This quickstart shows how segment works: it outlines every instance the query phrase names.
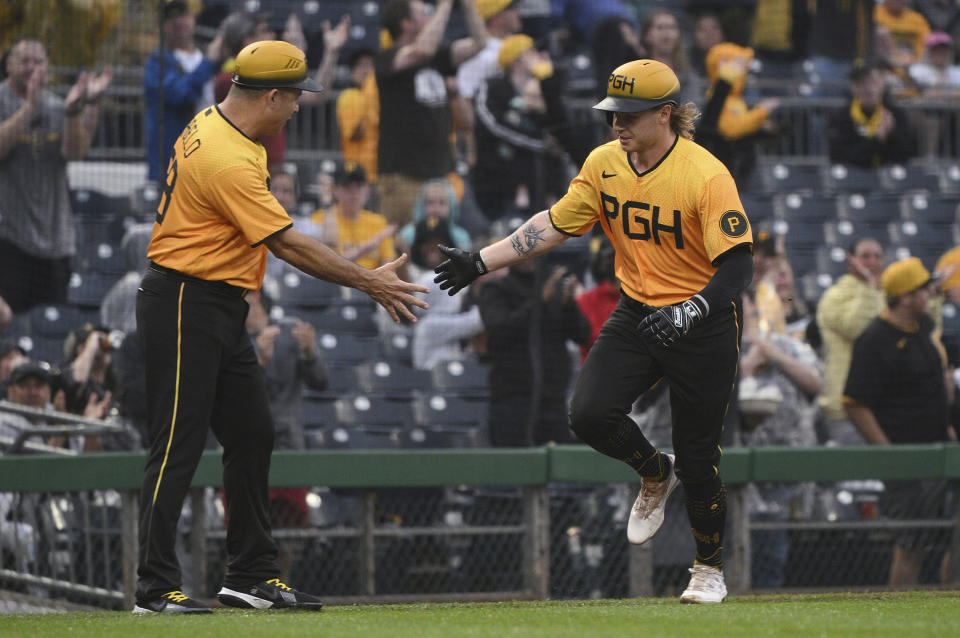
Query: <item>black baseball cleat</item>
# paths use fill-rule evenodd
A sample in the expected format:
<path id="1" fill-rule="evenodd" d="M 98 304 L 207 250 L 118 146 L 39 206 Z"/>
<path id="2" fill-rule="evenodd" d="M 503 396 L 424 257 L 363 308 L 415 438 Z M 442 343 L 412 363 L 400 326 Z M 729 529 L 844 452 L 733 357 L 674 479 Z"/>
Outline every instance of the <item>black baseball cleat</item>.
<path id="1" fill-rule="evenodd" d="M 322 603 L 319 598 L 296 590 L 283 583 L 279 579 L 275 578 L 253 585 L 236 589 L 222 587 L 217 596 L 220 603 L 231 607 L 265 609 L 289 608 L 294 609 L 304 609 L 318 611 L 322 610 Z"/>
<path id="2" fill-rule="evenodd" d="M 200 602 L 189 597 L 180 590 L 173 590 L 153 599 L 145 601 L 137 601 L 132 613 L 180 613 L 187 614 L 212 613 L 212 608 Z"/>

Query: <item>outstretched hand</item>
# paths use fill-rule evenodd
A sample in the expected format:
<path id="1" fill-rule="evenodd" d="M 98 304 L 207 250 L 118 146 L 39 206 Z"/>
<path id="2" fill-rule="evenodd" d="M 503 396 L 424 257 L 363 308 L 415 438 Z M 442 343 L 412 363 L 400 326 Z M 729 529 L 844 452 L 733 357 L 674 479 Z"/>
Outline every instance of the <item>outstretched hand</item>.
<path id="1" fill-rule="evenodd" d="M 449 258 L 442 262 L 433 270 L 437 275 L 434 280 L 442 291 L 450 289 L 448 293 L 451 297 L 482 275 L 488 273 L 488 268 L 481 258 L 480 251 L 468 252 L 458 248 L 452 248 L 442 245 L 438 245 L 439 250 Z"/>
<path id="2" fill-rule="evenodd" d="M 393 320 L 397 323 L 401 322 L 400 315 L 412 322 L 418 321 L 409 306 L 414 306 L 424 309 L 430 308 L 427 302 L 417 297 L 412 293 L 429 293 L 428 289 L 423 286 L 404 281 L 397 274 L 397 270 L 407 262 L 409 256 L 405 253 L 394 260 L 372 271 L 374 276 L 374 283 L 366 293 L 387 310 Z"/>

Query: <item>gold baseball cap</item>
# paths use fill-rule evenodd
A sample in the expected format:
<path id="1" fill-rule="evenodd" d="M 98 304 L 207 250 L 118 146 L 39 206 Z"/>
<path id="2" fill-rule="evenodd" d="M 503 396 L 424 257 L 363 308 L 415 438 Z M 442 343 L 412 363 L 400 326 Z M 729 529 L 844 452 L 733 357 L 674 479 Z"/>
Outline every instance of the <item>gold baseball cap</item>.
<path id="1" fill-rule="evenodd" d="M 485 20 L 487 20 L 510 7 L 513 3 L 514 0 L 476 0 L 476 7 L 481 17 Z"/>
<path id="2" fill-rule="evenodd" d="M 626 63 L 616 68 L 608 78 L 607 97 L 592 107 L 595 109 L 612 112 L 639 112 L 670 103 L 675 106 L 679 104 L 680 94 L 680 83 L 674 71 L 667 65 L 653 59 L 641 59 Z"/>
<path id="3" fill-rule="evenodd" d="M 881 285 L 886 297 L 896 297 L 911 293 L 925 286 L 938 280 L 939 276 L 931 274 L 923 265 L 920 259 L 916 257 L 912 257 L 891 263 L 883 272 L 881 276 Z"/>
<path id="4" fill-rule="evenodd" d="M 533 47 L 534 43 L 533 39 L 529 36 L 524 34 L 514 34 L 504 39 L 501 45 L 498 55 L 498 63 L 500 67 L 505 69 L 511 64 L 525 51 Z"/>
<path id="5" fill-rule="evenodd" d="M 244 88 L 281 88 L 300 89 L 313 92 L 323 91 L 323 86 L 310 77 L 304 53 L 297 47 L 287 42 L 279 40 L 266 40 L 252 43 L 243 48 L 236 56 L 233 83 Z"/>

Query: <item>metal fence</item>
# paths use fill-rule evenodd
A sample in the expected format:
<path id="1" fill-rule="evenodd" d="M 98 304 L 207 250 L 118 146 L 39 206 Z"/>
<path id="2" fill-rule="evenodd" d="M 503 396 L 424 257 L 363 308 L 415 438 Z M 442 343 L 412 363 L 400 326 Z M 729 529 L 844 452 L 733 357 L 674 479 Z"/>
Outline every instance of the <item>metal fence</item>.
<path id="1" fill-rule="evenodd" d="M 671 500 L 664 529 L 645 547 L 629 547 L 623 532 L 636 487 L 630 470 L 579 445 L 522 450 L 276 453 L 272 484 L 301 496 L 308 515 L 294 524 L 276 524 L 281 566 L 290 582 L 333 603 L 412 600 L 489 600 L 530 598 L 577 598 L 676 595 L 686 585 L 693 549 L 681 497 Z M 886 587 L 894 543 L 905 533 L 917 534 L 924 557 L 919 584 L 936 585 L 945 555 L 952 560 L 951 584 L 960 583 L 960 514 L 952 500 L 935 520 L 890 520 L 886 514 L 881 480 L 960 478 L 960 449 L 955 444 L 874 449 L 729 449 L 722 469 L 730 491 L 725 570 L 730 591 Z M 3 562 L 0 574 L 0 612 L 82 605 L 121 610 L 132 603 L 136 546 L 136 490 L 143 462 L 141 454 L 102 454 L 66 458 L 0 457 L 3 516 Z M 223 511 L 218 491 L 219 455 L 206 455 L 181 522 L 180 539 L 185 589 L 201 598 L 212 598 L 219 585 L 225 560 Z M 767 517 L 752 508 L 749 491 L 759 485 L 795 485 L 804 480 L 818 481 L 814 506 L 783 517 Z M 769 567 L 778 565 L 782 580 L 770 586 Z M 286 488 L 319 483 L 328 485 L 300 490 Z"/>

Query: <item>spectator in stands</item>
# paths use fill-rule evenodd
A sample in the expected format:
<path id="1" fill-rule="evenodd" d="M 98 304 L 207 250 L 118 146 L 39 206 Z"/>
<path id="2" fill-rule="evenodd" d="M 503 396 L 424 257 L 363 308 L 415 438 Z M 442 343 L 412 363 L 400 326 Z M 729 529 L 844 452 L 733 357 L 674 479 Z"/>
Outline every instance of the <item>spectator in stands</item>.
<path id="1" fill-rule="evenodd" d="M 19 365 L 12 370 L 6 397 L 12 403 L 39 409 L 65 411 L 63 394 L 60 390 L 54 394 L 55 371 L 47 363 L 28 361 Z M 64 447 L 77 451 L 93 452 L 102 450 L 103 446 L 99 436 L 86 436 L 82 435 L 70 436 L 55 434 L 44 438 L 43 443 L 52 447 Z M 100 398 L 92 396 L 78 413 L 89 419 L 103 419 L 109 408 L 111 397 L 109 393 Z M 47 421 L 41 417 L 31 417 L 9 414 L 3 414 L 4 425 L 0 427 L 0 431 L 19 431 L 31 425 L 42 425 Z"/>
<path id="2" fill-rule="evenodd" d="M 880 243 L 872 238 L 857 238 L 847 250 L 848 271 L 823 293 L 817 307 L 816 319 L 823 342 L 825 365 L 825 389 L 819 401 L 824 417 L 824 436 L 827 441 L 845 445 L 863 444 L 864 440 L 847 416 L 842 403 L 843 386 L 846 380 L 854 341 L 883 309 L 885 299 L 879 284 L 884 264 L 884 252 Z"/>
<path id="3" fill-rule="evenodd" d="M 944 32 L 931 32 L 926 39 L 926 54 L 925 59 L 910 66 L 909 72 L 912 79 L 919 85 L 923 97 L 957 97 L 960 92 L 960 66 L 954 64 L 954 42 L 950 35 Z"/>
<path id="4" fill-rule="evenodd" d="M 454 360 L 462 360 L 465 356 L 463 342 L 483 332 L 483 324 L 478 306 L 472 304 L 466 309 L 470 296 L 450 296 L 433 284 L 434 274 L 433 269 L 446 258 L 439 250 L 438 245 L 456 245 L 450 224 L 447 219 L 440 217 L 426 217 L 419 220 L 414 230 L 410 251 L 411 262 L 422 272 L 413 281 L 431 289 L 425 298 L 430 309 L 418 313 L 419 320 L 413 327 L 411 349 L 413 367 L 427 371 L 442 363 Z"/>
<path id="5" fill-rule="evenodd" d="M 867 168 L 873 168 L 892 163 L 904 163 L 917 152 L 913 133 L 905 114 L 884 96 L 884 82 L 879 70 L 868 62 L 855 65 L 850 75 L 851 100 L 832 116 L 829 124 L 828 137 L 831 161 Z"/>
<path id="6" fill-rule="evenodd" d="M 75 230 L 69 196 L 66 169 L 68 161 L 82 159 L 91 145 L 98 121 L 100 97 L 113 79 L 110 66 L 99 74 L 82 72 L 63 100 L 47 88 L 47 58 L 44 45 L 37 40 L 23 39 L 13 45 L 5 58 L 6 79 L 0 83 L 0 274 L 0 296 L 14 313 L 21 313 L 38 304 L 65 302 L 70 273 L 70 260 L 75 251 Z"/>
<path id="7" fill-rule="evenodd" d="M 461 113 L 465 120 L 462 125 L 467 134 L 464 140 L 468 162 L 472 167 L 476 161 L 475 141 L 472 136 L 474 124 L 473 101 L 483 82 L 501 73 L 498 56 L 503 39 L 521 31 L 521 20 L 515 5 L 515 0 L 477 0 L 477 10 L 484 21 L 487 34 L 486 44 L 482 50 L 462 64 L 457 70 L 456 78 L 457 86 L 457 97 Z"/>
<path id="8" fill-rule="evenodd" d="M 576 301 L 582 313 L 587 319 L 590 325 L 589 343 L 581 345 L 581 362 L 585 359 L 587 352 L 599 336 L 600 330 L 620 300 L 620 288 L 615 271 L 615 251 L 611 243 L 605 237 L 597 237 L 591 242 L 596 244 L 596 248 L 592 246 L 589 270 L 593 283 L 592 287 L 579 293 L 576 297 Z"/>
<path id="9" fill-rule="evenodd" d="M 854 344 L 849 372 L 844 389 L 844 406 L 848 416 L 868 443 L 878 445 L 942 442 L 958 438 L 949 424 L 948 406 L 951 384 L 947 385 L 945 360 L 928 307 L 934 279 L 916 256 L 893 263 L 882 272 L 881 283 L 887 306 L 881 316 L 872 320 Z M 907 520 L 945 518 L 945 483 L 941 481 L 892 482 L 886 481 L 883 505 L 890 518 Z M 906 529 L 896 537 L 889 582 L 893 586 L 908 586 L 918 584 L 926 548 L 936 540 L 936 534 Z"/>
<path id="10" fill-rule="evenodd" d="M 231 86 L 235 64 L 235 57 L 243 47 L 253 42 L 277 39 L 277 33 L 270 25 L 270 12 L 255 14 L 240 11 L 229 15 L 223 23 L 224 47 L 229 54 L 214 79 L 214 101 L 219 103 L 225 98 Z M 343 16 L 335 29 L 326 21 L 322 22 L 324 53 L 320 68 L 314 73 L 314 79 L 326 88 L 332 84 L 339 51 L 347 39 L 350 21 L 349 16 Z M 272 170 L 284 160 L 286 148 L 286 130 L 274 134 L 261 136 L 259 140 L 266 148 L 268 165 Z M 291 43 L 306 52 L 306 37 L 296 13 L 291 13 L 287 19 L 280 39 Z M 300 105 L 316 104 L 326 100 L 329 94 L 325 91 L 320 93 L 304 92 L 300 99 Z"/>
<path id="11" fill-rule="evenodd" d="M 486 218 L 491 221 L 536 207 L 548 205 L 564 193 L 566 173 L 550 168 L 556 159 L 547 155 L 555 150 L 548 135 L 555 127 L 564 128 L 567 123 L 562 98 L 562 79 L 555 73 L 548 55 L 535 49 L 533 41 L 529 36 L 518 34 L 504 40 L 498 58 L 504 73 L 488 80 L 482 85 L 476 96 L 477 127 L 475 132 L 477 144 L 477 162 L 472 174 L 472 184 L 477 203 Z"/>
<path id="12" fill-rule="evenodd" d="M 573 442 L 567 419 L 567 395 L 573 364 L 565 342 L 569 340 L 581 346 L 589 343 L 591 328 L 575 301 L 581 287 L 576 277 L 561 266 L 547 267 L 544 260 L 526 260 L 510 267 L 505 275 L 487 280 L 480 289 L 478 302 L 486 334 L 490 394 L 488 414 L 491 445 L 498 447 L 511 447 Z"/>
<path id="13" fill-rule="evenodd" d="M 276 434 L 275 444 L 278 449 L 299 450 L 305 449 L 301 409 L 301 397 L 304 387 L 317 391 L 325 390 L 329 382 L 325 366 L 318 355 L 315 330 L 311 324 L 294 317 L 285 317 L 276 323 L 271 318 L 272 301 L 263 290 L 248 294 L 245 298 L 249 307 L 246 323 L 246 328 L 256 351 L 259 364 L 264 370 Z"/>
<path id="14" fill-rule="evenodd" d="M 453 244 L 448 244 L 468 251 L 472 245 L 469 233 L 458 224 L 460 213 L 460 204 L 453 186 L 446 178 L 427 181 L 421 188 L 413 209 L 413 220 L 397 232 L 397 241 L 403 251 L 412 250 L 416 242 L 416 231 L 424 221 L 431 228 L 441 221 L 445 222 Z M 416 266 L 416 260 L 411 260 Z"/>
<path id="15" fill-rule="evenodd" d="M 632 22 L 634 17 L 629 7 L 621 0 L 551 0 L 552 17 L 554 29 L 568 34 L 561 33 L 562 38 L 573 44 L 579 44 L 587 41 L 600 21 L 609 17 L 618 17 Z M 606 77 L 602 84 L 606 86 Z"/>
<path id="16" fill-rule="evenodd" d="M 374 63 L 380 103 L 380 131 L 378 151 L 378 187 L 381 204 L 380 212 L 392 223 L 400 225 L 409 221 L 416 195 L 425 180 L 444 176 L 454 170 L 453 151 L 450 138 L 453 128 L 450 101 L 445 76 L 452 76 L 459 65 L 480 51 L 486 43 L 486 33 L 482 19 L 473 0 L 459 0 L 470 36 L 446 45 L 441 44 L 455 0 L 439 0 L 431 16 L 421 0 L 389 0 L 380 14 L 394 45 L 380 52 Z"/>
<path id="17" fill-rule="evenodd" d="M 6 389 L 12 370 L 21 363 L 28 361 L 27 352 L 14 341 L 5 341 L 0 342 L 0 399 L 5 396 Z"/>
<path id="18" fill-rule="evenodd" d="M 369 196 L 370 188 L 363 166 L 353 162 L 344 162 L 338 168 L 333 189 L 335 204 L 327 210 L 319 209 L 311 217 L 312 222 L 320 227 L 320 239 L 346 258 L 366 268 L 377 268 L 395 259 L 396 255 L 393 239 L 396 227 L 383 216 L 365 209 L 364 205 Z"/>
<path id="19" fill-rule="evenodd" d="M 751 447 L 774 446 L 811 446 L 817 442 L 814 424 L 817 412 L 816 398 L 823 389 L 822 364 L 813 349 L 802 340 L 789 335 L 772 332 L 762 325 L 755 305 L 747 293 L 743 302 L 743 336 L 738 397 L 741 444 Z M 750 483 L 747 489 L 747 502 L 751 522 L 783 522 L 799 516 L 808 508 L 811 484 L 803 483 Z M 780 588 L 784 584 L 789 547 L 789 533 L 785 530 L 752 532 L 751 584 L 756 588 Z"/>
<path id="20" fill-rule="evenodd" d="M 753 253 L 753 276 L 749 289 L 751 300 L 756 309 L 757 320 L 761 330 L 781 334 L 786 331 L 785 312 L 781 299 L 776 290 L 777 266 L 784 255 L 776 237 L 766 230 L 761 229 L 756 232 Z"/>
<path id="21" fill-rule="evenodd" d="M 105 296 L 100 308 L 100 322 L 110 330 L 118 330 L 128 335 L 136 331 L 135 301 L 139 284 L 149 264 L 146 255 L 153 228 L 153 222 L 131 225 L 125 233 L 120 245 L 127 271 L 123 277 L 112 286 Z"/>
<path id="22" fill-rule="evenodd" d="M 65 396 L 65 410 L 78 414 L 83 413 L 87 405 L 95 401 L 99 403 L 109 396 L 115 387 L 115 378 L 112 366 L 113 351 L 121 346 L 123 335 L 110 332 L 108 328 L 87 323 L 71 331 L 64 342 L 64 360 L 61 381 Z M 104 416 L 109 405 L 109 400 L 104 406 Z"/>
<path id="23" fill-rule="evenodd" d="M 805 341 L 808 327 L 814 318 L 807 303 L 796 288 L 796 282 L 793 268 L 786 255 L 781 255 L 775 264 L 774 287 L 782 307 L 785 324 L 785 334 Z"/>
<path id="24" fill-rule="evenodd" d="M 844 95 L 845 83 L 855 59 L 865 59 L 871 51 L 874 34 L 873 11 L 874 0 L 846 0 L 842 2 L 806 2 L 808 23 L 807 52 L 813 89 L 812 96 L 819 97 Z"/>
<path id="25" fill-rule="evenodd" d="M 912 57 L 904 56 L 898 48 L 892 33 L 886 25 L 877 24 L 874 33 L 872 62 L 880 72 L 887 93 L 896 97 L 916 97 L 919 93 L 919 88 L 909 73 Z"/>
<path id="26" fill-rule="evenodd" d="M 697 16 L 692 29 L 693 41 L 688 54 L 691 70 L 701 78 L 705 85 L 707 82 L 706 56 L 712 47 L 727 40 L 724 33 L 719 17 L 714 13 L 706 12 Z"/>
<path id="27" fill-rule="evenodd" d="M 598 101 L 606 96 L 606 89 L 609 77 L 609 70 L 631 61 L 648 57 L 634 22 L 619 15 L 610 15 L 598 21 L 592 31 L 591 46 L 595 83 L 594 91 Z M 596 136 L 595 144 L 604 140 L 611 140 L 615 137 L 612 128 L 599 121 L 600 131 Z"/>
<path id="28" fill-rule="evenodd" d="M 804 0 L 757 0 L 753 15 L 750 42 L 760 66 L 756 73 L 764 79 L 792 82 L 794 78 L 797 64 L 805 53 L 806 19 L 809 3 Z M 783 87 L 785 93 L 788 87 Z"/>
<path id="29" fill-rule="evenodd" d="M 741 190 L 748 190 L 749 181 L 757 161 L 759 139 L 776 133 L 776 126 L 769 117 L 779 105 L 779 100 L 775 98 L 763 99 L 753 107 L 749 107 L 743 97 L 750 63 L 753 58 L 753 49 L 727 42 L 712 47 L 707 55 L 706 64 L 710 87 L 707 92 L 709 100 L 705 106 L 698 136 L 700 143 L 722 161 L 731 173 Z"/>
<path id="30" fill-rule="evenodd" d="M 655 9 L 647 15 L 641 26 L 641 42 L 649 58 L 657 60 L 669 66 L 677 74 L 682 90 L 681 103 L 690 100 L 701 104 L 707 86 L 698 81 L 696 74 L 692 73 L 687 56 L 687 45 L 683 39 L 678 18 L 675 14 L 665 9 Z"/>
<path id="31" fill-rule="evenodd" d="M 360 49 L 352 54 L 349 60 L 350 73 L 353 86 L 342 90 L 336 102 L 337 119 L 340 136 L 340 146 L 344 161 L 353 161 L 363 166 L 371 183 L 377 183 L 377 151 L 379 135 L 379 99 L 374 71 L 374 53 L 367 49 Z"/>
<path id="32" fill-rule="evenodd" d="M 169 157 L 175 141 L 189 122 L 202 107 L 214 103 L 213 93 L 204 94 L 204 85 L 214 77 L 225 55 L 223 29 L 221 28 L 204 53 L 198 49 L 194 38 L 195 16 L 188 2 L 181 0 L 170 0 L 163 7 L 162 31 L 165 48 L 154 51 L 145 64 L 144 71 L 145 139 L 149 180 L 159 180 L 166 175 Z"/>
<path id="33" fill-rule="evenodd" d="M 13 319 L 13 311 L 3 298 L 4 297 L 0 296 L 0 335 L 2 335 Z"/>
<path id="34" fill-rule="evenodd" d="M 888 27 L 894 39 L 896 51 L 894 59 L 898 66 L 907 67 L 923 57 L 926 37 L 930 32 L 930 26 L 926 19 L 919 13 L 908 8 L 909 0 L 883 0 L 874 7 L 874 21 L 876 25 L 882 25 Z"/>
<path id="35" fill-rule="evenodd" d="M 914 7 L 927 21 L 933 31 L 945 32 L 954 40 L 960 39 L 960 5 L 954 0 L 915 0 Z"/>
<path id="36" fill-rule="evenodd" d="M 299 211 L 298 190 L 295 175 L 281 171 L 271 175 L 270 184 L 270 191 L 287 213 L 293 217 L 297 216 Z"/>

